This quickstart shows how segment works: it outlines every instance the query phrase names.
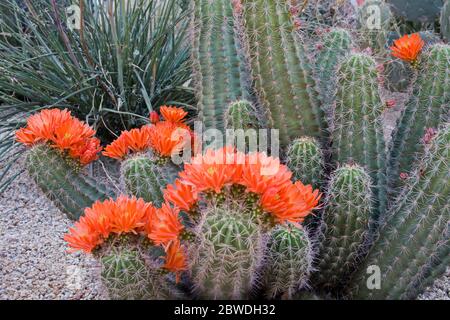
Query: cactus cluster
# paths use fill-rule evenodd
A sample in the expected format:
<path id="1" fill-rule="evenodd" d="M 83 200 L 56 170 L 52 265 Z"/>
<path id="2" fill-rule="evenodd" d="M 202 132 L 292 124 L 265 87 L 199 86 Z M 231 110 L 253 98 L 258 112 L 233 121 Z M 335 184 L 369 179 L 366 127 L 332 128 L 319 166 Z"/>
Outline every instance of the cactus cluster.
<path id="1" fill-rule="evenodd" d="M 195 135 L 185 120 L 186 112 L 180 108 L 161 107 L 162 121 L 157 113 L 152 113 L 149 125 L 123 132 L 118 139 L 105 148 L 104 155 L 121 161 L 122 195 L 114 200 L 104 187 L 78 172 L 76 165 L 95 160 L 99 147 L 90 135 L 84 144 L 64 148 L 73 131 L 55 133 L 59 149 L 34 137 L 33 124 L 19 133 L 20 142 L 31 146 L 26 162 L 30 173 L 37 183 L 60 206 L 79 220 L 65 238 L 71 248 L 93 254 L 102 265 L 102 279 L 113 299 L 170 299 L 182 297 L 197 299 L 287 299 L 327 297 L 369 299 L 413 299 L 445 271 L 450 257 L 449 164 L 450 47 L 439 42 L 423 46 L 421 35 L 406 36 L 394 41 L 390 54 L 408 65 L 411 77 L 408 99 L 390 139 L 386 139 L 382 119 L 387 103 L 380 85 L 382 78 L 379 58 L 387 54 L 387 25 L 391 23 L 390 12 L 381 20 L 386 27 L 368 44 L 376 54 L 354 48 L 359 42 L 349 30 L 332 27 L 315 46 L 309 46 L 311 40 L 303 33 L 296 1 L 268 0 L 195 0 L 192 5 L 193 66 L 198 95 L 198 118 L 206 128 L 233 131 L 264 128 L 279 129 L 282 159 L 271 157 L 262 151 L 230 146 L 185 152 L 183 147 L 190 146 Z M 379 289 L 368 286 L 369 270 L 381 271 Z M 178 167 L 171 161 L 171 157 L 185 155 L 191 160 Z M 385 1 L 370 0 L 364 6 L 378 4 L 388 10 Z M 310 47 L 320 49 L 316 55 L 310 55 Z"/>

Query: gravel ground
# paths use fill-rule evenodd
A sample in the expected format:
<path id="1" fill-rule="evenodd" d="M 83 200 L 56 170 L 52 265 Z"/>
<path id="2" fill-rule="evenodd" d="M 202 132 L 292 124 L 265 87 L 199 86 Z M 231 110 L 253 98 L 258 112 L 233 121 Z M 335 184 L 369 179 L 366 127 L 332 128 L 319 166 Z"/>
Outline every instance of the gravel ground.
<path id="1" fill-rule="evenodd" d="M 0 299 L 108 299 L 107 294 L 103 287 L 99 278 L 99 266 L 94 259 L 80 253 L 69 254 L 63 237 L 72 223 L 69 219 L 48 201 L 26 174 L 21 174 L 0 197 Z M 423 294 L 418 298 L 424 300 L 450 300 L 450 267 L 446 275 L 439 280 Z M 392 128 L 400 107 L 395 107 L 385 115 L 387 136 Z M 11 170 L 10 175 L 23 166 L 20 160 Z M 401 96 L 396 98 L 401 101 Z"/>

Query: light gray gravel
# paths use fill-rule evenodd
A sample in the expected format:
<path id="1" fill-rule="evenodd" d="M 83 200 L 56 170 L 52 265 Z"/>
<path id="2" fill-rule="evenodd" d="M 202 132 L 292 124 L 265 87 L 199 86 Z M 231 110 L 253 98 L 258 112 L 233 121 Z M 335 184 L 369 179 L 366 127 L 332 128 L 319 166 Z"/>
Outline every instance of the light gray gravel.
<path id="1" fill-rule="evenodd" d="M 38 189 L 26 174 L 22 174 L 11 186 L 7 191 L 0 195 L 0 299 L 102 299 L 107 297 L 99 279 L 99 267 L 93 259 L 84 254 L 79 253 L 69 254 L 63 238 L 68 229 L 73 223 L 50 202 Z M 16 170 L 21 164 L 16 165 Z"/>

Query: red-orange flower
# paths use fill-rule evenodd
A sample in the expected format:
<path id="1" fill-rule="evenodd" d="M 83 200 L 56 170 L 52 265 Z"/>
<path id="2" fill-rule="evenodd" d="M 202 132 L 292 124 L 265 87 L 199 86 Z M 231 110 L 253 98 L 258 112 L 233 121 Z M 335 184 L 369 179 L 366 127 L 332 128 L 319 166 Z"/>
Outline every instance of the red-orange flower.
<path id="1" fill-rule="evenodd" d="M 166 245 L 171 242 L 177 239 L 184 228 L 181 222 L 179 215 L 179 208 L 172 208 L 169 204 L 165 203 L 161 208 L 157 210 L 150 222 L 150 226 L 148 229 L 148 237 L 157 245 Z"/>
<path id="2" fill-rule="evenodd" d="M 120 160 L 122 159 L 128 154 L 129 150 L 128 139 L 129 131 L 123 131 L 120 136 L 110 144 L 104 148 L 103 155 L 111 158 Z"/>
<path id="3" fill-rule="evenodd" d="M 149 116 L 150 121 L 153 125 L 154 124 L 160 121 L 160 118 L 157 112 L 156 111 L 152 111 Z"/>
<path id="4" fill-rule="evenodd" d="M 286 166 L 281 164 L 279 159 L 269 157 L 263 153 L 254 153 L 247 155 L 246 164 L 243 170 L 240 182 L 242 185 L 246 186 L 248 191 L 260 194 L 264 193 L 270 188 L 279 188 L 284 185 L 291 184 L 292 173 Z"/>
<path id="5" fill-rule="evenodd" d="M 166 248 L 166 254 L 164 268 L 169 271 L 176 273 L 176 280 L 178 283 L 180 276 L 181 272 L 187 269 L 186 258 L 182 247 L 179 240 L 177 240 L 170 243 Z"/>
<path id="6" fill-rule="evenodd" d="M 87 253 L 91 253 L 95 247 L 103 242 L 103 240 L 98 233 L 92 231 L 86 224 L 81 222 L 77 222 L 74 227 L 69 229 L 69 233 L 64 236 L 64 240 L 68 243 L 71 248 L 71 251 L 76 251 L 81 250 Z"/>
<path id="7" fill-rule="evenodd" d="M 66 110 L 52 109 L 47 109 L 28 118 L 26 127 L 19 129 L 16 133 L 16 137 L 18 141 L 28 146 L 38 143 L 49 143 L 54 147 L 67 152 L 72 158 L 77 159 L 83 164 L 87 164 L 97 158 L 97 154 L 101 149 L 99 140 L 94 137 L 95 131 L 86 124 L 71 116 L 70 112 Z"/>
<path id="8" fill-rule="evenodd" d="M 199 154 L 193 158 L 190 164 L 185 164 L 184 171 L 179 174 L 179 175 L 185 182 L 195 186 L 198 192 L 206 191 L 210 190 L 219 193 L 224 186 L 230 184 L 237 182 L 239 180 L 245 160 L 245 155 L 238 153 L 231 147 L 226 147 L 218 150 L 208 149 L 204 155 Z"/>
<path id="9" fill-rule="evenodd" d="M 294 184 L 289 184 L 285 185 L 280 188 L 270 188 L 263 194 L 260 201 L 263 209 L 273 215 L 279 223 L 287 222 L 298 223 L 303 222 L 306 216 L 310 214 L 312 210 L 316 208 L 320 199 L 319 190 L 313 191 L 311 185 L 305 186 L 299 181 Z"/>
<path id="10" fill-rule="evenodd" d="M 119 234 L 124 233 L 136 233 L 146 225 L 146 220 L 145 220 L 148 215 L 148 211 L 153 209 L 151 203 L 146 203 L 143 199 L 129 198 L 125 196 L 119 196 L 111 208 L 111 227 L 112 231 Z"/>
<path id="11" fill-rule="evenodd" d="M 164 199 L 169 202 L 173 204 L 182 210 L 187 211 L 191 210 L 197 201 L 198 197 L 197 192 L 193 186 L 186 183 L 179 179 L 177 179 L 173 185 L 168 185 L 164 193 Z"/>
<path id="12" fill-rule="evenodd" d="M 136 234 L 145 231 L 149 223 L 149 219 L 155 215 L 156 209 L 152 205 L 134 197 L 119 196 L 116 200 L 109 199 L 102 202 L 98 201 L 93 204 L 91 208 L 86 208 L 85 213 L 64 238 L 72 249 L 77 250 L 82 250 L 89 253 L 99 245 L 112 234 L 118 234 L 129 233 Z"/>
<path id="13" fill-rule="evenodd" d="M 188 145 L 191 141 L 192 134 L 190 129 L 186 126 L 180 126 L 180 124 L 176 124 L 171 122 L 163 121 L 165 122 L 159 122 L 149 128 L 149 143 L 152 149 L 159 155 L 165 157 L 169 157 L 182 151 L 184 147 Z"/>
<path id="14" fill-rule="evenodd" d="M 166 121 L 174 123 L 179 123 L 183 122 L 188 113 L 181 108 L 174 107 L 170 106 L 164 106 L 160 107 L 160 112 L 162 116 Z"/>
<path id="15" fill-rule="evenodd" d="M 419 54 L 423 48 L 425 43 L 421 38 L 419 33 L 415 33 L 410 35 L 406 35 L 399 39 L 394 41 L 394 45 L 390 48 L 392 51 L 392 55 L 403 60 L 411 63 L 415 63 Z"/>

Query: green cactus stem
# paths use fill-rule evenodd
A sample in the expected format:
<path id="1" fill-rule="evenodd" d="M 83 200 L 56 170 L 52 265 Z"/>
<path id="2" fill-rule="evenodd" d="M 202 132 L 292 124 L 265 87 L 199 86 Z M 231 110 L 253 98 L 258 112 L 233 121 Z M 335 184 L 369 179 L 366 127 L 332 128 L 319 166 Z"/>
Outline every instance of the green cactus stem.
<path id="1" fill-rule="evenodd" d="M 415 171 L 407 181 L 406 185 L 387 215 L 380 232 L 379 237 L 372 248 L 369 255 L 355 277 L 354 297 L 360 299 L 409 299 L 414 298 L 445 271 L 445 267 L 450 255 L 450 233 L 449 229 L 450 213 L 449 197 L 450 185 L 450 173 L 448 166 L 450 158 L 450 126 L 448 122 L 427 145 L 424 154 L 417 164 Z M 367 270 L 368 266 L 377 266 L 380 270 L 381 275 L 379 288 L 375 289 L 367 286 L 368 278 Z"/>
<path id="2" fill-rule="evenodd" d="M 428 49 L 423 55 L 417 79 L 414 84 L 412 94 L 404 109 L 392 134 L 392 140 L 389 146 L 389 150 L 387 160 L 387 177 L 391 196 L 395 196 L 395 192 L 402 184 L 400 178 L 400 174 L 410 174 L 418 154 L 423 151 L 423 139 L 427 131 L 432 128 L 437 129 L 441 123 L 445 123 L 449 119 L 450 89 L 450 45 L 435 44 Z"/>
<path id="3" fill-rule="evenodd" d="M 448 0 L 447 0 L 442 8 L 440 20 L 441 30 L 442 37 L 448 42 L 450 42 L 450 1 Z"/>
<path id="4" fill-rule="evenodd" d="M 230 104 L 228 107 L 226 119 L 226 127 L 229 129 L 244 129 L 242 130 L 251 129 L 258 129 L 259 125 L 256 115 L 256 111 L 252 104 L 248 101 L 244 100 L 240 100 Z"/>
<path id="5" fill-rule="evenodd" d="M 332 136 L 333 152 L 334 160 L 341 165 L 348 163 L 356 163 L 362 166 L 371 177 L 373 185 L 373 192 L 375 201 L 373 217 L 375 221 L 385 213 L 387 200 L 386 191 L 385 160 L 385 145 L 383 127 L 381 117 L 384 107 L 379 92 L 378 75 L 377 66 L 373 58 L 364 54 L 356 53 L 349 56 L 340 66 L 338 74 L 339 78 Z"/>
<path id="6" fill-rule="evenodd" d="M 84 209 L 91 206 L 96 200 L 104 200 L 113 196 L 112 192 L 108 190 L 105 186 L 81 172 L 81 166 L 74 161 L 63 154 L 63 153 L 45 144 L 39 144 L 28 150 L 25 163 L 31 177 L 47 197 L 63 212 L 71 219 L 76 220 L 84 213 Z"/>
<path id="7" fill-rule="evenodd" d="M 299 180 L 306 185 L 311 184 L 314 189 L 320 189 L 324 175 L 324 156 L 319 144 L 314 138 L 306 137 L 302 137 L 295 140 L 290 146 L 287 153 L 287 165 L 292 172 L 294 180 Z"/>
<path id="8" fill-rule="evenodd" d="M 121 175 L 126 189 L 129 194 L 143 199 L 147 202 L 152 202 L 154 205 L 159 206 L 164 202 L 163 195 L 163 191 L 167 185 L 173 183 L 180 169 L 179 167 L 172 162 L 170 158 L 159 158 L 154 156 L 149 153 L 144 154 L 138 154 L 130 157 L 124 161 L 121 166 Z"/>
<path id="9" fill-rule="evenodd" d="M 255 88 L 270 128 L 279 129 L 280 143 L 282 147 L 287 147 L 294 139 L 304 135 L 309 135 L 320 139 L 321 143 L 327 144 L 327 122 L 323 111 L 320 106 L 315 82 L 312 76 L 313 70 L 305 49 L 303 41 L 296 29 L 294 18 L 290 13 L 294 11 L 289 1 L 275 0 L 241 0 L 242 12 L 241 16 L 243 25 L 246 47 L 251 65 Z"/>
<path id="10" fill-rule="evenodd" d="M 241 211 L 234 211 L 227 208 L 216 207 L 209 209 L 198 226 L 196 234 L 197 240 L 192 246 L 191 271 L 195 291 L 200 298 L 211 299 L 248 299 L 253 291 L 258 279 L 258 269 L 262 260 L 263 248 L 260 226 L 249 216 Z"/>
<path id="11" fill-rule="evenodd" d="M 153 250 L 149 245 L 133 243 L 127 235 L 113 240 L 95 254 L 102 266 L 101 277 L 103 283 L 108 290 L 109 297 L 114 300 L 155 300 L 181 298 L 181 293 L 171 281 L 166 273 L 160 267 L 161 263 L 147 253 Z"/>
<path id="12" fill-rule="evenodd" d="M 271 233 L 269 243 L 267 256 L 265 260 L 266 268 L 265 273 L 266 295 L 269 299 L 277 297 L 281 295 L 284 299 L 292 299 L 299 289 L 306 286 L 312 269 L 312 261 L 313 257 L 311 244 L 305 229 L 290 225 L 280 225 L 274 228 Z"/>
<path id="13" fill-rule="evenodd" d="M 318 235 L 319 240 L 318 271 L 315 275 L 314 283 L 322 289 L 334 290 L 339 289 L 350 275 L 356 268 L 357 264 L 364 252 L 369 239 L 369 225 L 372 206 L 371 178 L 363 168 L 357 165 L 346 165 L 336 170 L 331 179 L 326 201 L 326 205 Z"/>
<path id="14" fill-rule="evenodd" d="M 193 9 L 192 26 L 193 46 L 192 52 L 194 79 L 198 96 L 198 118 L 203 124 L 206 129 L 216 129 L 224 131 L 225 127 L 225 118 L 228 105 L 236 100 L 249 98 L 248 88 L 249 78 L 244 61 L 241 49 L 237 36 L 235 21 L 233 15 L 232 1 L 228 0 L 192 0 Z"/>
<path id="15" fill-rule="evenodd" d="M 324 35 L 322 42 L 317 45 L 319 51 L 315 59 L 315 76 L 321 101 L 328 116 L 331 112 L 334 99 L 334 93 L 336 90 L 336 76 L 337 68 L 343 58 L 349 53 L 352 46 L 352 39 L 349 32 L 347 30 L 339 28 L 334 28 Z"/>

